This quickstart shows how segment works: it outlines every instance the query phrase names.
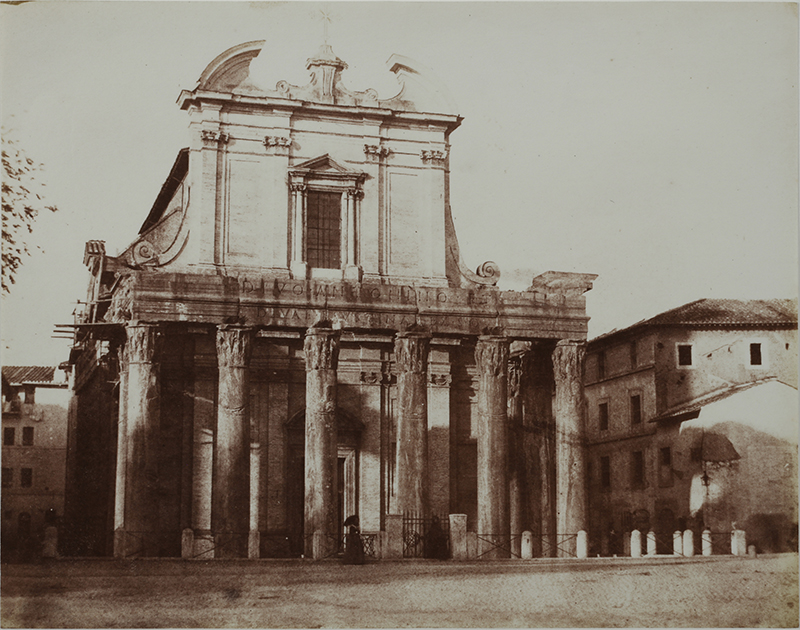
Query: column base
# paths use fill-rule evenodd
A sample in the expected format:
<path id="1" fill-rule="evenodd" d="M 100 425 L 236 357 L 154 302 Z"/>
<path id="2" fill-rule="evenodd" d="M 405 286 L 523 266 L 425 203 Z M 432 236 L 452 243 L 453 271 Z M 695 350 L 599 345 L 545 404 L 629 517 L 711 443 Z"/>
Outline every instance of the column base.
<path id="1" fill-rule="evenodd" d="M 353 265 L 349 265 L 344 268 L 343 279 L 346 281 L 361 282 L 362 278 L 362 270 L 360 266 Z"/>

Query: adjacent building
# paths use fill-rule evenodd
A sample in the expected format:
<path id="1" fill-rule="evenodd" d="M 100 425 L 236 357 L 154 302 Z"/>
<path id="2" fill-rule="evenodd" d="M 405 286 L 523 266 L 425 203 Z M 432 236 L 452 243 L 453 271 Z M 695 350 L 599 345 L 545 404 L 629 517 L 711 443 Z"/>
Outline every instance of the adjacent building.
<path id="1" fill-rule="evenodd" d="M 337 546 L 345 519 L 356 514 L 363 532 L 384 532 L 390 515 L 467 514 L 467 528 L 478 535 L 483 556 L 508 556 L 524 530 L 536 531 L 538 552 L 548 555 L 586 526 L 582 372 L 587 323 L 584 295 L 595 275 L 548 272 L 534 278 L 527 292 L 500 291 L 498 265 L 485 263 L 472 272 L 461 259 L 448 197 L 451 136 L 463 121 L 450 107 L 445 89 L 409 58 L 394 56 L 388 62 L 401 87 L 396 97 L 380 99 L 375 91 L 350 92 L 342 78 L 347 65 L 326 44 L 307 62 L 310 84 L 263 86 L 248 70 L 264 42 L 250 42 L 227 50 L 209 64 L 193 90 L 181 92 L 178 102 L 189 118 L 189 146 L 181 150 L 138 235 L 121 255 L 109 256 L 102 241 L 89 241 L 83 256 L 91 275 L 86 309 L 77 322 L 66 507 L 68 551 L 86 555 L 218 557 L 324 556 Z"/>
<path id="2" fill-rule="evenodd" d="M 2 423 L 3 429 L 2 468 L 2 553 L 4 560 L 31 555 L 37 551 L 47 525 L 57 525 L 64 512 L 65 471 L 67 440 L 67 411 L 70 394 L 65 372 L 54 367 L 34 366 L 2 366 Z"/>
<path id="3" fill-rule="evenodd" d="M 796 549 L 797 507 L 797 438 L 798 408 L 797 385 L 797 303 L 792 300 L 730 300 L 702 299 L 593 340 L 588 344 L 585 380 L 590 509 L 590 539 L 596 553 L 623 553 L 626 534 L 635 529 L 656 532 L 659 551 L 671 552 L 673 530 L 693 529 L 697 545 L 702 529 L 721 534 L 719 544 L 734 525 L 747 531 L 749 540 L 766 550 Z"/>

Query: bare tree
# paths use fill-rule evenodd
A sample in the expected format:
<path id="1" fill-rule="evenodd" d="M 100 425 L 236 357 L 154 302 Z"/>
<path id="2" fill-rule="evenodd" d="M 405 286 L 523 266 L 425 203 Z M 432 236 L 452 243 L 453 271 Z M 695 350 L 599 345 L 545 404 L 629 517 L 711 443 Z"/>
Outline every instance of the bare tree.
<path id="1" fill-rule="evenodd" d="M 24 256 L 30 255 L 28 237 L 33 231 L 33 226 L 40 212 L 47 210 L 53 212 L 57 211 L 56 206 L 46 204 L 43 195 L 44 184 L 39 179 L 42 166 L 26 156 L 15 140 L 9 139 L 5 130 L 2 130 L 2 156 L 3 168 L 2 193 L 2 293 L 9 293 Z"/>

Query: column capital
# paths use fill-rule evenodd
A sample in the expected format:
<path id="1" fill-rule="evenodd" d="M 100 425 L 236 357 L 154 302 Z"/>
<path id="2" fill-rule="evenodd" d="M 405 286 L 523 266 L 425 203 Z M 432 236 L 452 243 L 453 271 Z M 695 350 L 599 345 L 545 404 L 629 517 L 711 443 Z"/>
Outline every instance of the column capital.
<path id="1" fill-rule="evenodd" d="M 508 338 L 497 335 L 482 335 L 478 339 L 475 351 L 476 364 L 479 372 L 481 373 L 495 376 L 506 375 L 508 359 L 509 359 L 509 342 Z"/>
<path id="2" fill-rule="evenodd" d="M 120 357 L 122 359 L 126 359 L 128 363 L 149 363 L 153 362 L 158 346 L 159 333 L 157 324 L 141 322 L 131 322 L 125 326 L 127 340 L 123 351 Z"/>
<path id="3" fill-rule="evenodd" d="M 336 369 L 338 361 L 339 343 L 340 331 L 327 328 L 312 328 L 307 329 L 304 344 L 304 349 L 306 365 L 306 370 Z"/>
<path id="4" fill-rule="evenodd" d="M 409 372 L 418 373 L 426 373 L 428 368 L 428 359 L 431 335 L 427 332 L 408 331 L 398 333 L 396 337 L 394 346 L 397 371 L 401 373 Z"/>
<path id="5" fill-rule="evenodd" d="M 552 358 L 554 370 L 554 375 L 556 379 L 578 379 L 582 378 L 582 373 L 586 342 L 570 340 L 559 340 L 552 354 Z"/>
<path id="6" fill-rule="evenodd" d="M 249 359 L 252 348 L 252 328 L 235 325 L 222 324 L 218 326 L 216 338 L 217 358 L 218 366 L 223 367 L 247 367 L 249 363 Z"/>

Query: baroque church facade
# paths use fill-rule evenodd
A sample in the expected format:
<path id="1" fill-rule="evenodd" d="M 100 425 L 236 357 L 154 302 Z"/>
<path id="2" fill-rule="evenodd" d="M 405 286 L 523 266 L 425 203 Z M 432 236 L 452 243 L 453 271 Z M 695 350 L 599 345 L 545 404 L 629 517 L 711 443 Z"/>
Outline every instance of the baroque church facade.
<path id="1" fill-rule="evenodd" d="M 531 530 L 538 555 L 549 555 L 586 526 L 582 370 L 587 324 L 584 295 L 595 275 L 548 272 L 533 278 L 528 291 L 501 291 L 497 264 L 485 263 L 473 273 L 462 261 L 449 205 L 449 140 L 463 120 L 449 110 L 441 88 L 413 61 L 396 55 L 388 61 L 401 86 L 398 96 L 382 101 L 374 90 L 350 92 L 341 81 L 346 65 L 326 43 L 306 64 L 312 78 L 306 87 L 279 82 L 273 90 L 257 84 L 248 71 L 264 42 L 251 42 L 229 49 L 209 64 L 192 91 L 182 91 L 178 103 L 189 116 L 190 147 L 181 150 L 137 237 L 120 256 L 107 256 L 102 240 L 87 242 L 84 259 L 91 275 L 86 309 L 76 322 L 70 414 L 64 552 L 84 555 L 217 557 L 326 556 L 336 547 L 346 517 L 358 516 L 362 532 L 383 533 L 394 514 L 466 514 L 467 529 L 478 534 L 487 556 L 502 557 L 518 551 L 520 533 Z"/>

